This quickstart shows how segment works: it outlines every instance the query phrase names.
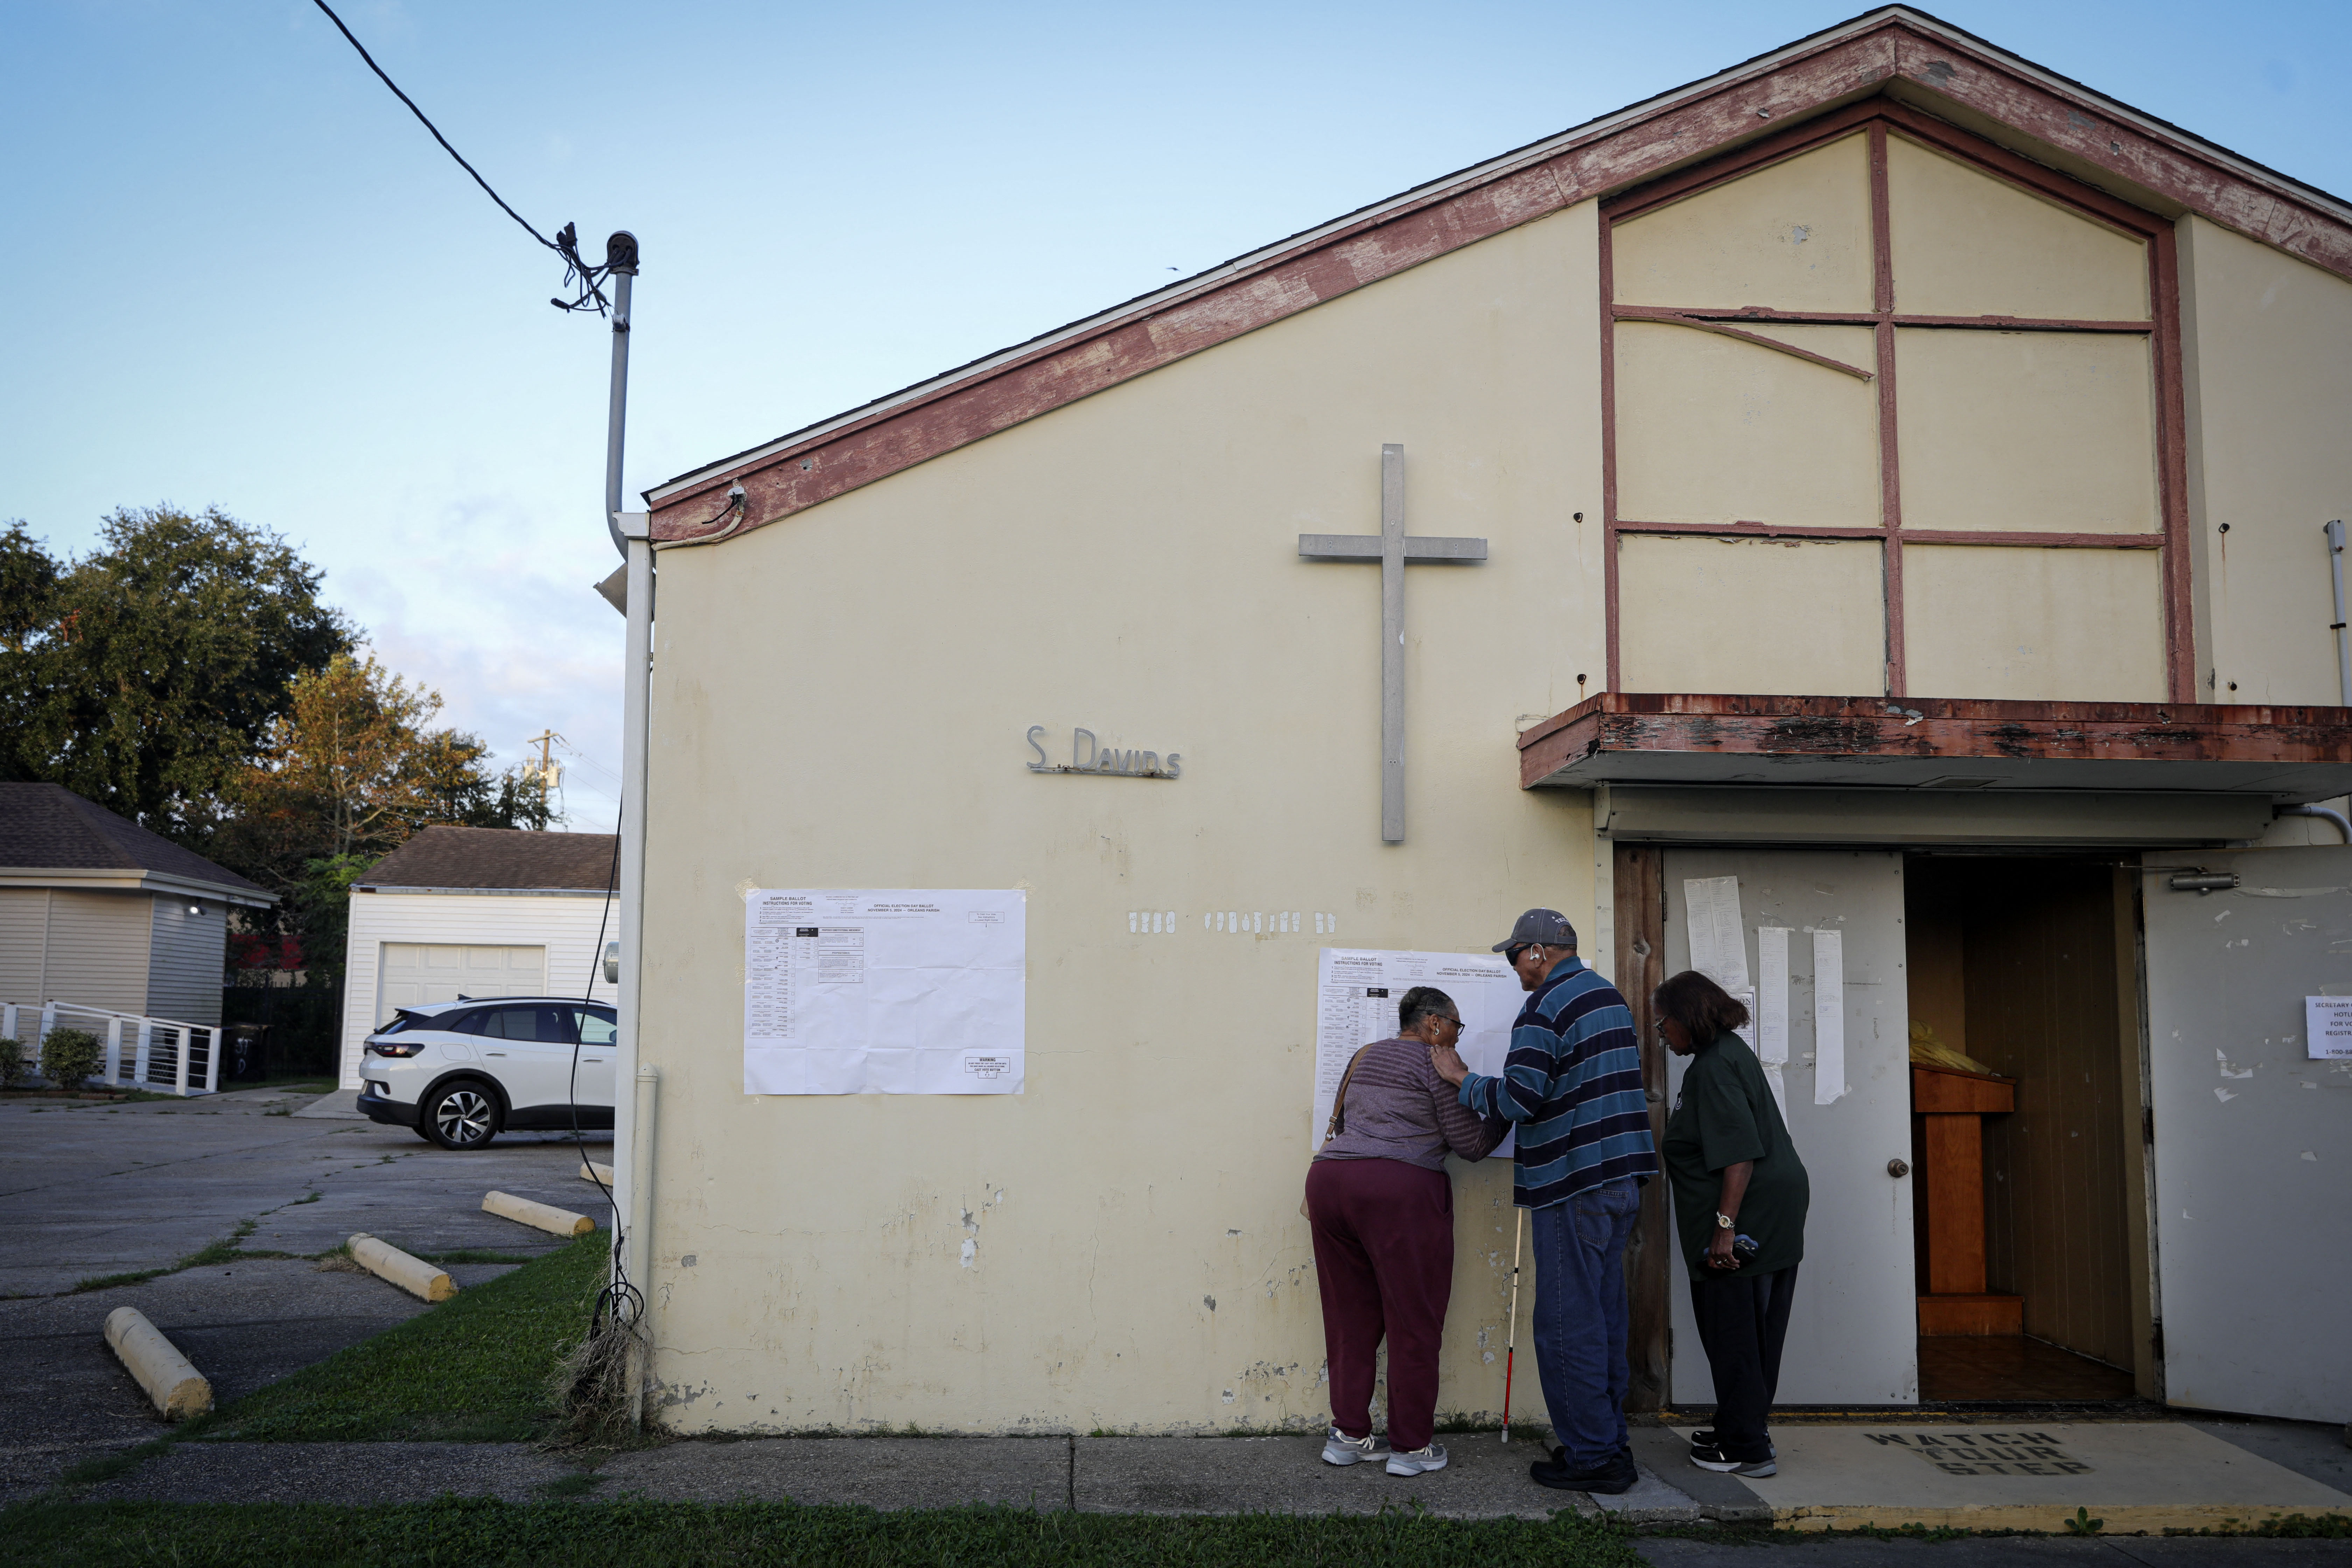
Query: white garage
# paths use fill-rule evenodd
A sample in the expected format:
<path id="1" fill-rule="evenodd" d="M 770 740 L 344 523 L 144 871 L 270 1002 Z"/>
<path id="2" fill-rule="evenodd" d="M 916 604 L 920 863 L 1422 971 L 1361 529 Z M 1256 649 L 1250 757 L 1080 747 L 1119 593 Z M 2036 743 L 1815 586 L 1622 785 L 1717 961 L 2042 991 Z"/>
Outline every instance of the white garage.
<path id="1" fill-rule="evenodd" d="M 597 961 L 600 926 L 606 942 L 617 938 L 611 905 L 614 836 L 432 826 L 375 865 L 352 889 L 340 1074 L 344 1088 L 357 1090 L 360 1053 L 366 1036 L 403 1006 L 470 997 L 556 994 L 615 999 Z"/>
<path id="2" fill-rule="evenodd" d="M 381 1026 L 398 1008 L 467 997 L 523 996 L 540 994 L 545 984 L 547 948 L 543 945 L 456 944 L 388 942 L 381 943 L 376 1006 L 371 1026 Z"/>

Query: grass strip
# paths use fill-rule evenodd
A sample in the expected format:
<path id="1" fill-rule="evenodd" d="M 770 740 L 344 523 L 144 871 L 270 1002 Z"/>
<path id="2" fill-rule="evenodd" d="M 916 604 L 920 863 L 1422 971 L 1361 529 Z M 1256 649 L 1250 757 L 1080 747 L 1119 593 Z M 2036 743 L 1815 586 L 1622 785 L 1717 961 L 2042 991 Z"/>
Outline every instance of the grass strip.
<path id="1" fill-rule="evenodd" d="M 524 1441 L 539 1437 L 554 1423 L 548 1385 L 560 1357 L 586 1330 L 594 1297 L 606 1279 L 609 1234 L 596 1231 L 455 1297 L 410 1320 L 245 1396 L 205 1420 L 201 1436 L 253 1441 L 394 1440 Z"/>
<path id="2" fill-rule="evenodd" d="M 1563 1512 L 1549 1521 L 1442 1520 L 1402 1510 L 1370 1516 L 1119 1516 L 982 1507 L 881 1512 L 862 1507 L 753 1503 L 710 1505 L 625 1500 L 610 1503 L 445 1499 L 430 1504 L 362 1507 L 276 1504 L 28 1504 L 0 1510 L 0 1564 L 198 1568 L 401 1568 L 464 1563 L 469 1567 L 662 1568 L 666 1564 L 813 1565 L 1068 1568 L 1257 1568 L 1275 1563 L 1347 1564 L 1353 1568 L 1635 1568 L 1641 1561 L 1612 1527 Z"/>

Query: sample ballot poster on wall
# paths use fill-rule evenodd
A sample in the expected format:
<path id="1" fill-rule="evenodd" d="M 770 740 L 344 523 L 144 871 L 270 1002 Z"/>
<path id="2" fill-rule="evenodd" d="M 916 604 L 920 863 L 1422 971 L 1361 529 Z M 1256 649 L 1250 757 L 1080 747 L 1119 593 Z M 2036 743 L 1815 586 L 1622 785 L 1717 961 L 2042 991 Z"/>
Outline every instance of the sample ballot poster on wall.
<path id="1" fill-rule="evenodd" d="M 1319 951 L 1314 1106 L 1309 1144 L 1320 1146 L 1341 1078 L 1358 1048 L 1398 1035 L 1399 1004 L 1408 989 L 1427 984 L 1445 992 L 1457 1005 L 1465 1026 L 1458 1050 L 1473 1072 L 1499 1075 L 1507 1054 L 1511 1026 L 1527 997 L 1518 978 L 1499 955 L 1325 948 Z M 1509 1157 L 1515 1142 L 1508 1135 L 1489 1157 Z"/>
<path id="2" fill-rule="evenodd" d="M 752 1094 L 960 1094 L 1022 1092 L 1024 1070 L 1025 895 L 1019 890 L 754 889 L 745 902 L 744 1091 Z"/>

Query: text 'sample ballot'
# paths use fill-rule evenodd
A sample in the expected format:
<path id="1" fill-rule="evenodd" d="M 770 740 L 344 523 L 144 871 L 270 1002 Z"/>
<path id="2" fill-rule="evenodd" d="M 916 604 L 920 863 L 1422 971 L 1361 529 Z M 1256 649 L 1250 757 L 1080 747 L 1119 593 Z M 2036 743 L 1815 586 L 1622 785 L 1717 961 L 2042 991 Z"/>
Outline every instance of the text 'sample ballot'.
<path id="1" fill-rule="evenodd" d="M 1025 895 L 1018 890 L 755 889 L 746 897 L 743 1085 L 748 1094 L 959 1094 L 1022 1092 L 1024 1070 Z"/>
<path id="2" fill-rule="evenodd" d="M 1406 992 L 1416 985 L 1432 985 L 1446 993 L 1457 1005 L 1465 1026 L 1458 1050 L 1473 1072 L 1499 1075 L 1507 1054 L 1511 1025 L 1527 999 L 1518 978 L 1498 954 L 1326 949 L 1319 952 L 1316 1056 L 1310 1145 L 1320 1146 L 1341 1075 L 1359 1047 L 1398 1035 L 1399 1005 Z M 1489 1157 L 1509 1157 L 1515 1142 L 1507 1135 Z"/>

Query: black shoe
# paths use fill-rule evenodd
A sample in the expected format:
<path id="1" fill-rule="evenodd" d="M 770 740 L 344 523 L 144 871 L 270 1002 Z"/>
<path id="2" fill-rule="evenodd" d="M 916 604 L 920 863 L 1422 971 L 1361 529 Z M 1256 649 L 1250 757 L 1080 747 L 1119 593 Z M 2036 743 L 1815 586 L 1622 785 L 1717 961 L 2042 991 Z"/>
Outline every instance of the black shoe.
<path id="1" fill-rule="evenodd" d="M 1621 1451 L 1591 1471 L 1575 1468 L 1562 1457 L 1531 1464 L 1530 1476 L 1538 1484 L 1549 1488 L 1618 1496 L 1633 1489 L 1638 1479 L 1637 1469 L 1628 1452 Z"/>
<path id="2" fill-rule="evenodd" d="M 1694 1432 L 1691 1440 L 1694 1450 L 1704 1448 L 1713 1449 L 1720 1447 L 1719 1433 L 1714 1429 L 1700 1429 Z M 1777 1459 L 1777 1446 L 1771 1443 L 1768 1436 L 1767 1447 L 1772 1458 Z"/>
<path id="3" fill-rule="evenodd" d="M 1564 1447 L 1557 1445 L 1549 1447 L 1550 1463 L 1556 1466 L 1564 1466 L 1568 1463 Z M 1632 1447 L 1629 1444 L 1619 1447 L 1616 1457 L 1628 1466 L 1633 1462 Z"/>
<path id="4" fill-rule="evenodd" d="M 1716 1446 L 1694 1444 L 1690 1460 L 1696 1467 L 1711 1471 L 1756 1478 L 1765 1478 L 1777 1474 L 1776 1454 L 1768 1451 L 1768 1458 L 1753 1460 L 1745 1460 L 1730 1455 Z"/>

